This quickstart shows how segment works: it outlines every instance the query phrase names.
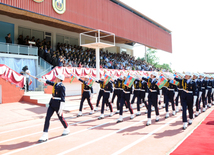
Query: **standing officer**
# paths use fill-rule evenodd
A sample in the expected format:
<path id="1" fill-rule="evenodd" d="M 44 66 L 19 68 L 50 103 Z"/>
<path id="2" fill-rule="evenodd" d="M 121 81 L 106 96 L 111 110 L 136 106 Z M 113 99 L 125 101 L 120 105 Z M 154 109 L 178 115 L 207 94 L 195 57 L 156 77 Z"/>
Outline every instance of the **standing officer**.
<path id="1" fill-rule="evenodd" d="M 97 100 L 95 111 L 99 110 L 98 109 L 99 103 L 102 96 L 103 98 L 104 90 L 104 77 L 102 76 L 101 80 L 97 81 L 97 79 L 95 82 L 100 84 L 100 89 Z"/>
<path id="2" fill-rule="evenodd" d="M 114 99 L 117 95 L 117 106 L 116 104 L 117 109 L 116 114 L 118 114 L 120 109 L 120 103 L 122 91 L 122 86 L 123 76 L 121 75 L 118 79 L 114 80 L 113 85 L 114 83 L 114 90 L 112 99 L 111 103 L 115 102 L 114 101 Z"/>
<path id="3" fill-rule="evenodd" d="M 110 112 L 111 112 L 109 116 L 111 116 L 109 117 L 113 116 L 113 109 L 111 104 L 110 101 L 112 97 L 113 86 L 111 81 L 109 81 L 104 87 L 104 91 L 102 103 L 101 110 L 101 114 L 99 118 L 97 119 L 103 119 L 104 117 L 104 108 L 105 104 L 109 106 L 110 108 Z"/>
<path id="4" fill-rule="evenodd" d="M 192 124 L 193 114 L 193 105 L 195 105 L 195 103 L 193 103 L 197 100 L 195 98 L 197 97 L 196 86 L 194 80 L 193 82 L 191 78 L 191 74 L 190 72 L 186 72 L 185 75 L 185 79 L 182 84 L 183 86 L 183 91 L 184 89 L 183 96 L 183 100 L 182 105 L 183 111 L 182 110 L 183 127 L 184 131 L 187 127 L 187 114 L 186 113 L 188 107 L 189 118 L 189 122 L 188 124 L 190 125 Z"/>
<path id="5" fill-rule="evenodd" d="M 156 122 L 160 121 L 159 120 L 159 115 L 158 102 L 160 101 L 158 101 L 159 90 L 158 86 L 156 84 L 157 81 L 156 78 L 158 75 L 156 72 L 152 72 L 152 74 L 151 74 L 149 79 L 148 79 L 144 77 L 142 79 L 148 82 L 149 95 L 148 96 L 148 112 L 147 116 L 148 120 L 146 126 L 147 124 L 147 126 L 151 124 L 151 106 L 153 105 L 155 108 L 156 118 Z"/>
<path id="6" fill-rule="evenodd" d="M 140 101 L 142 104 L 143 102 L 146 108 L 147 109 L 145 113 L 149 112 L 148 111 L 148 103 L 147 105 L 148 97 L 148 89 L 147 82 L 145 80 L 141 80 L 140 95 L 141 101 Z M 137 115 L 138 117 L 138 114 Z"/>
<path id="7" fill-rule="evenodd" d="M 118 123 L 123 121 L 123 115 L 122 117 L 123 111 L 123 107 L 125 103 L 127 107 L 128 107 L 131 114 L 130 120 L 131 118 L 132 120 L 135 116 L 134 112 L 133 114 L 133 109 L 131 108 L 130 101 L 130 95 L 132 92 L 132 85 L 130 88 L 125 85 L 124 83 L 127 76 L 128 75 L 124 75 L 124 79 L 122 83 L 122 87 L 123 91 L 121 96 L 120 107 L 120 116 L 117 122 Z"/>
<path id="8" fill-rule="evenodd" d="M 57 75 L 56 78 L 55 82 L 50 81 L 48 80 L 42 79 L 38 79 L 39 82 L 43 82 L 45 83 L 53 86 L 52 95 L 52 97 L 49 103 L 49 105 L 46 116 L 45 121 L 43 132 L 43 134 L 41 138 L 40 138 L 38 142 L 44 142 L 48 140 L 48 132 L 50 120 L 54 112 L 56 112 L 58 117 L 65 129 L 64 130 L 62 134 L 62 136 L 69 134 L 70 132 L 68 125 L 63 116 L 63 111 L 65 104 L 65 87 L 62 82 L 64 79 L 64 75 Z"/>
<path id="9" fill-rule="evenodd" d="M 212 87 L 212 80 L 209 78 L 212 78 L 208 75 L 206 76 L 207 84 L 207 91 L 208 89 L 207 98 L 208 102 L 207 105 L 210 109 L 211 107 L 211 101 Z"/>
<path id="10" fill-rule="evenodd" d="M 177 89 L 178 87 L 178 94 L 175 101 L 176 103 L 176 112 L 179 112 L 178 103 L 179 97 L 180 99 L 180 103 L 182 107 L 182 98 L 183 100 L 182 96 L 183 90 L 182 82 L 184 79 L 184 75 L 180 73 L 177 73 L 177 74 L 180 78 L 175 77 L 174 79 L 178 82 L 179 82 Z"/>
<path id="11" fill-rule="evenodd" d="M 212 105 L 214 105 L 214 94 L 213 96 L 214 90 L 214 75 L 211 76 L 212 86 L 212 93 L 211 97 L 212 101 Z"/>
<path id="12" fill-rule="evenodd" d="M 89 105 L 91 109 L 90 113 L 88 114 L 91 115 L 94 113 L 93 106 L 91 102 L 91 100 L 93 96 L 92 93 L 93 95 L 93 87 L 89 87 L 87 84 L 88 80 L 89 80 L 89 76 L 87 74 L 84 79 L 84 80 L 81 79 L 77 76 L 75 76 L 79 81 L 83 83 L 83 87 L 84 89 L 80 103 L 79 112 L 77 116 L 78 117 L 82 116 L 82 111 L 83 103 L 85 100 L 86 98 L 87 100 Z"/>

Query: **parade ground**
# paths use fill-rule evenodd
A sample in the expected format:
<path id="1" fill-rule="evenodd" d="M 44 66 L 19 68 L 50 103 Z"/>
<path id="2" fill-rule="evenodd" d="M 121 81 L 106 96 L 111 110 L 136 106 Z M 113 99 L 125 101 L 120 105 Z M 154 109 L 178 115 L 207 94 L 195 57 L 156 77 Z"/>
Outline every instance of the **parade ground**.
<path id="1" fill-rule="evenodd" d="M 37 143 L 38 139 L 41 137 L 47 108 L 24 102 L 9 103 L 0 105 L 1 113 L 0 118 L 0 154 L 29 155 L 36 155 L 43 154 L 52 155 L 59 154 L 86 155 L 90 154 L 97 155 L 123 154 L 134 155 L 142 154 L 149 155 L 160 155 L 169 154 L 178 155 L 201 154 L 203 153 L 208 154 L 212 153 L 213 137 L 214 117 L 213 106 L 203 113 L 194 119 L 193 124 L 189 126 L 186 130 L 182 129 L 183 125 L 182 120 L 182 111 L 179 111 L 174 117 L 170 112 L 170 117 L 165 120 L 165 109 L 160 109 L 160 118 L 159 122 L 155 122 L 155 115 L 152 111 L 152 124 L 146 127 L 147 117 L 145 113 L 146 107 L 141 108 L 142 115 L 130 120 L 130 112 L 124 112 L 123 116 L 125 117 L 123 122 L 117 124 L 116 122 L 119 117 L 118 113 L 109 118 L 109 111 L 105 111 L 105 119 L 97 120 L 100 115 L 100 110 L 89 116 L 90 109 L 87 106 L 87 102 L 84 103 L 85 106 L 82 117 L 76 117 L 77 115 L 80 101 L 77 96 L 73 101 L 69 97 L 65 98 L 72 101 L 74 105 L 75 105 L 71 111 L 65 111 L 64 116 L 70 127 L 70 134 L 66 136 L 61 136 L 64 129 L 55 113 L 53 116 L 50 123 L 49 134 L 49 141 L 42 143 Z M 95 103 L 96 97 L 95 94 L 92 103 Z M 134 111 L 136 114 L 136 104 L 134 104 Z M 114 107 L 114 113 L 116 110 Z M 169 108 L 171 111 L 171 106 Z"/>

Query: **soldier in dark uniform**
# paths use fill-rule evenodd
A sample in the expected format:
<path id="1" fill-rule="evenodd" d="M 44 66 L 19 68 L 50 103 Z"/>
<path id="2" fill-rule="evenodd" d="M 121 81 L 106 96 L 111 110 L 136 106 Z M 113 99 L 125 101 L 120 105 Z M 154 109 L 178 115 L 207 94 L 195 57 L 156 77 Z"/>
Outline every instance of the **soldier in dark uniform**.
<path id="1" fill-rule="evenodd" d="M 214 105 L 214 94 L 213 96 L 214 90 L 214 75 L 211 76 L 212 86 L 212 93 L 211 97 L 212 101 L 212 105 Z"/>
<path id="2" fill-rule="evenodd" d="M 208 75 L 206 76 L 207 84 L 207 91 L 208 89 L 207 97 L 207 101 L 208 101 L 207 105 L 210 109 L 212 105 L 211 102 L 212 86 L 212 80 L 209 78 L 212 78 Z"/>
<path id="3" fill-rule="evenodd" d="M 93 87 L 89 87 L 87 84 L 88 80 L 89 80 L 89 76 L 87 75 L 86 75 L 84 80 L 81 79 L 77 76 L 75 76 L 79 81 L 83 83 L 83 87 L 84 89 L 80 103 L 79 112 L 77 116 L 78 117 L 82 116 L 82 109 L 84 100 L 87 99 L 89 105 L 91 109 L 90 113 L 88 114 L 90 115 L 94 113 L 93 106 L 91 102 L 91 98 L 93 97 L 92 93 L 93 95 Z"/>
<path id="4" fill-rule="evenodd" d="M 122 117 L 123 112 L 123 108 L 124 104 L 127 104 L 127 108 L 128 107 L 131 114 L 130 120 L 131 118 L 132 120 L 135 116 L 134 112 L 133 114 L 133 109 L 131 108 L 130 99 L 130 95 L 132 92 L 132 85 L 130 88 L 125 85 L 124 83 L 127 76 L 126 74 L 124 77 L 124 79 L 122 83 L 122 88 L 123 90 L 121 95 L 120 106 L 120 114 L 119 118 L 117 122 L 118 123 L 123 121 L 123 115 Z"/>
<path id="5" fill-rule="evenodd" d="M 180 103 L 182 107 L 182 98 L 183 100 L 182 96 L 183 90 L 182 82 L 184 79 L 183 80 L 184 76 L 180 73 L 176 75 L 180 76 L 179 77 L 179 78 L 177 77 L 173 78 L 178 82 L 179 82 L 177 89 L 178 89 L 178 94 L 175 101 L 176 107 L 176 112 L 179 112 L 178 103 L 179 97 L 180 99 Z"/>
<path id="6" fill-rule="evenodd" d="M 207 108 L 207 100 L 206 102 L 207 96 L 206 98 L 208 90 L 207 89 L 207 81 L 204 79 L 205 75 L 203 74 L 200 75 L 201 82 L 201 86 L 202 94 L 200 99 L 199 102 L 200 103 L 202 99 L 203 107 L 203 112 L 205 112 Z"/>
<path id="7" fill-rule="evenodd" d="M 159 89 L 157 85 L 156 84 L 157 81 L 156 78 L 158 75 L 156 72 L 153 72 L 150 77 L 149 79 L 148 79 L 144 77 L 142 77 L 142 79 L 148 82 L 149 95 L 148 96 L 148 112 L 147 116 L 148 120 L 146 126 L 147 124 L 147 126 L 151 124 L 151 106 L 153 105 L 155 108 L 156 118 L 156 122 L 159 121 L 159 116 L 158 101 Z"/>
<path id="8" fill-rule="evenodd" d="M 196 89 L 196 85 L 195 83 L 191 78 L 191 74 L 190 72 L 186 72 L 185 75 L 185 79 L 182 84 L 183 86 L 183 91 L 184 89 L 183 96 L 183 100 L 182 105 L 183 109 L 182 113 L 183 127 L 184 131 L 187 127 L 187 114 L 186 113 L 188 107 L 189 118 L 189 122 L 188 124 L 190 125 L 192 124 L 193 114 L 193 105 L 195 105 L 194 101 L 197 101 L 194 99 L 197 95 Z"/>
<path id="9" fill-rule="evenodd" d="M 148 98 L 148 86 L 146 81 L 145 80 L 141 80 L 140 94 L 141 102 L 142 104 L 143 102 L 146 108 L 147 109 L 145 113 L 149 112 L 148 111 L 148 102 L 147 104 Z"/>
<path id="10" fill-rule="evenodd" d="M 197 117 L 201 112 L 200 104 L 199 103 L 199 99 L 201 95 L 199 94 L 202 94 L 201 89 L 201 82 L 199 78 L 198 80 L 198 76 L 200 76 L 196 73 L 193 74 L 193 79 L 195 83 L 196 87 L 196 94 L 197 98 L 196 101 L 196 105 L 193 105 L 193 107 L 196 106 L 196 112 L 195 116 Z"/>
<path id="11" fill-rule="evenodd" d="M 52 97 L 49 103 L 49 105 L 46 116 L 45 121 L 43 133 L 42 137 L 39 140 L 39 142 L 44 142 L 48 140 L 48 132 L 50 120 L 54 112 L 56 112 L 58 117 L 65 129 L 64 130 L 62 134 L 63 136 L 69 134 L 70 132 L 68 125 L 63 116 L 63 111 L 65 104 L 65 87 L 62 82 L 64 79 L 64 75 L 57 75 L 56 78 L 55 82 L 54 82 L 48 80 L 42 79 L 37 80 L 40 82 L 44 82 L 45 83 L 53 86 L 52 95 Z"/>
<path id="12" fill-rule="evenodd" d="M 102 77 L 101 80 L 97 80 L 99 81 L 95 80 L 95 82 L 100 84 L 100 89 L 98 95 L 96 106 L 95 111 L 97 111 L 99 106 L 99 103 L 102 97 L 103 97 L 104 91 L 104 77 Z"/>
<path id="13" fill-rule="evenodd" d="M 123 79 L 122 81 L 123 76 L 119 76 L 121 77 L 117 79 L 116 80 L 115 79 L 113 83 L 114 85 L 114 90 L 112 99 L 111 103 L 113 103 L 116 96 L 117 96 L 117 106 L 116 104 L 117 109 L 116 114 L 118 114 L 120 109 L 120 103 L 122 91 L 122 83 Z"/>
<path id="14" fill-rule="evenodd" d="M 105 104 L 109 106 L 110 108 L 110 112 L 111 112 L 109 116 L 111 116 L 109 117 L 113 116 L 113 109 L 111 104 L 110 101 L 112 97 L 113 85 L 111 81 L 109 81 L 104 87 L 104 91 L 102 103 L 101 110 L 101 114 L 99 118 L 97 119 L 103 119 L 104 117 L 104 106 Z"/>

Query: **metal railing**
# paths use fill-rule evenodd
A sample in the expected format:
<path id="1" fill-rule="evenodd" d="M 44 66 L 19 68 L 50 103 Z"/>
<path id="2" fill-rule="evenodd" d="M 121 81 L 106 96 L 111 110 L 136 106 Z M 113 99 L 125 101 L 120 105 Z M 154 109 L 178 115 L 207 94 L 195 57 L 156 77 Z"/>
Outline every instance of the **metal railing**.
<path id="1" fill-rule="evenodd" d="M 39 57 L 39 62 L 38 62 L 41 67 L 46 71 L 47 71 L 47 74 L 50 70 L 51 72 L 51 68 L 54 66 L 52 65 L 43 59 L 44 58 Z"/>
<path id="2" fill-rule="evenodd" d="M 4 52 L 10 54 L 8 53 L 12 54 L 25 55 L 29 55 L 38 56 L 38 47 L 34 47 L 23 45 L 16 44 L 12 44 L 0 42 L 0 52 Z"/>

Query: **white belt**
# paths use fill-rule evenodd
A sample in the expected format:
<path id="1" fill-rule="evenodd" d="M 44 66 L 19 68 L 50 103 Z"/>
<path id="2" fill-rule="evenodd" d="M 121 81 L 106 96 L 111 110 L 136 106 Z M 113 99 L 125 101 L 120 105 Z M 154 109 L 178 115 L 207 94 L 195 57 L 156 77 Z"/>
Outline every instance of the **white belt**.
<path id="1" fill-rule="evenodd" d="M 207 88 L 213 88 L 211 86 L 207 86 Z"/>
<path id="2" fill-rule="evenodd" d="M 109 91 L 104 90 L 104 92 L 108 93 L 112 93 Z"/>
<path id="3" fill-rule="evenodd" d="M 89 92 L 91 91 L 89 90 L 85 90 L 84 88 L 84 91 Z"/>
<path id="4" fill-rule="evenodd" d="M 172 89 L 168 88 L 169 91 L 174 91 L 174 89 Z"/>
<path id="5" fill-rule="evenodd" d="M 100 88 L 100 90 L 105 90 L 101 88 Z"/>
<path id="6" fill-rule="evenodd" d="M 61 100 L 61 97 L 52 97 L 52 99 L 59 100 Z"/>
<path id="7" fill-rule="evenodd" d="M 130 91 L 125 91 L 123 90 L 124 93 L 130 93 Z"/>
<path id="8" fill-rule="evenodd" d="M 205 89 L 205 87 L 200 87 L 203 89 Z"/>
<path id="9" fill-rule="evenodd" d="M 157 90 L 149 90 L 152 92 L 157 92 Z"/>
<path id="10" fill-rule="evenodd" d="M 183 90 L 187 93 L 193 93 L 193 91 Z"/>
<path id="11" fill-rule="evenodd" d="M 144 91 L 146 90 L 140 89 L 140 91 Z"/>
<path id="12" fill-rule="evenodd" d="M 122 88 L 113 88 L 116 90 L 120 90 Z"/>
<path id="13" fill-rule="evenodd" d="M 139 90 L 140 92 L 140 89 L 133 89 L 135 90 Z"/>
<path id="14" fill-rule="evenodd" d="M 178 90 L 184 90 L 182 88 L 178 88 Z"/>

